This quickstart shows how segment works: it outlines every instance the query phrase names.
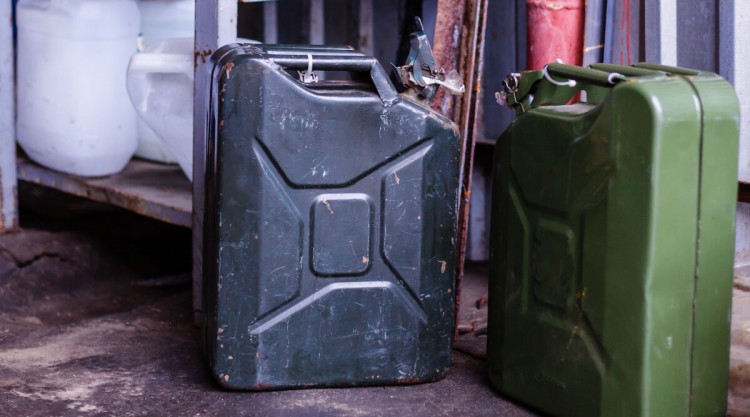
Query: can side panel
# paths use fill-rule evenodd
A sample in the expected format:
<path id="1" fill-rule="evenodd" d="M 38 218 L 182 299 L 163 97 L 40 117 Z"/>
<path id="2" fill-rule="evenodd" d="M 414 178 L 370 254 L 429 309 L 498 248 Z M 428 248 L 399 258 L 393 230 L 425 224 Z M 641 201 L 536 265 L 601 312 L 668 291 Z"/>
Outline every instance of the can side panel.
<path id="1" fill-rule="evenodd" d="M 219 109 L 214 210 L 217 235 L 216 293 L 207 301 L 215 315 L 215 327 L 208 329 L 208 343 L 215 359 L 211 366 L 217 380 L 228 388 L 258 390 L 295 387 L 365 385 L 427 381 L 442 377 L 450 363 L 454 310 L 455 249 L 459 148 L 454 124 L 405 99 L 387 109 L 375 93 L 356 89 L 311 91 L 264 60 L 238 59 L 219 83 Z"/>
<path id="2" fill-rule="evenodd" d="M 496 154 L 490 293 L 490 336 L 487 356 L 491 380 L 505 393 L 542 410 L 564 416 L 597 415 L 617 416 L 682 415 L 688 411 L 690 374 L 691 318 L 697 221 L 700 114 L 694 94 L 684 81 L 659 82 L 650 84 L 630 83 L 618 86 L 596 112 L 580 115 L 533 110 L 521 116 L 501 138 Z"/>
<path id="3" fill-rule="evenodd" d="M 737 180 L 739 106 L 734 91 L 726 81 L 717 77 L 692 77 L 691 81 L 700 96 L 703 112 L 703 135 L 701 161 L 700 215 L 694 320 L 692 379 L 692 416 L 726 415 L 728 382 L 730 325 L 734 251 L 734 240 Z"/>

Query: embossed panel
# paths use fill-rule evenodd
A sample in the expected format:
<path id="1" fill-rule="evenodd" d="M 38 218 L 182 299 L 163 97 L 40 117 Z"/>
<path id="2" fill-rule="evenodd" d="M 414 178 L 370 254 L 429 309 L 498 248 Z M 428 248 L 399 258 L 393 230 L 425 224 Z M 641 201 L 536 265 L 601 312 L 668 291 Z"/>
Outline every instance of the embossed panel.
<path id="1" fill-rule="evenodd" d="M 575 285 L 574 281 L 575 266 L 574 262 L 575 250 L 572 231 L 566 226 L 555 222 L 540 220 L 532 243 L 531 262 L 531 271 L 533 282 L 533 292 L 535 299 L 550 306 L 565 310 L 572 291 Z"/>
<path id="2" fill-rule="evenodd" d="M 371 260 L 370 247 L 370 234 L 372 218 L 370 200 L 366 194 L 322 194 L 315 199 L 311 208 L 312 262 L 312 268 L 315 273 L 321 275 L 357 275 L 365 272 L 370 265 Z"/>
<path id="3" fill-rule="evenodd" d="M 383 210 L 382 214 L 383 230 L 383 255 L 387 263 L 402 281 L 411 288 L 414 294 L 419 294 L 419 281 L 422 274 L 422 246 L 414 243 L 421 242 L 424 230 L 423 215 L 423 184 L 424 178 L 423 165 L 425 157 L 433 146 L 428 143 L 413 154 L 387 171 L 382 181 L 383 193 Z"/>
<path id="4" fill-rule="evenodd" d="M 300 214 L 284 190 L 282 184 L 263 154 L 256 144 L 255 153 L 265 175 L 260 177 L 259 192 L 262 210 L 258 213 L 246 212 L 245 216 L 259 216 L 257 231 L 251 231 L 251 235 L 244 238 L 257 240 L 262 236 L 266 241 L 264 245 L 257 245 L 259 258 L 257 280 L 259 299 L 259 317 L 292 298 L 298 293 L 302 275 L 302 267 L 301 262 L 303 238 L 303 224 Z"/>

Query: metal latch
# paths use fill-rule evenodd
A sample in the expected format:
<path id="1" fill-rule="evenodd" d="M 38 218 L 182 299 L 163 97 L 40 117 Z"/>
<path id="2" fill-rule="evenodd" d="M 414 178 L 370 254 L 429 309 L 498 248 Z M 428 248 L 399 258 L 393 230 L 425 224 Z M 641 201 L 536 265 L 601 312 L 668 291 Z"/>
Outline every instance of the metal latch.
<path id="1" fill-rule="evenodd" d="M 415 89 L 420 96 L 428 100 L 433 98 L 439 86 L 443 86 L 450 94 L 459 95 L 464 94 L 465 88 L 462 78 L 456 71 L 452 70 L 446 74 L 445 70 L 437 66 L 429 41 L 425 33 L 421 18 L 415 17 L 418 31 L 410 34 L 411 48 L 405 66 L 395 67 L 400 81 L 405 87 Z"/>
<path id="2" fill-rule="evenodd" d="M 513 108 L 514 104 L 519 102 L 517 95 L 518 92 L 520 73 L 510 73 L 503 82 L 503 90 L 495 93 L 496 102 L 502 106 L 508 108 Z"/>

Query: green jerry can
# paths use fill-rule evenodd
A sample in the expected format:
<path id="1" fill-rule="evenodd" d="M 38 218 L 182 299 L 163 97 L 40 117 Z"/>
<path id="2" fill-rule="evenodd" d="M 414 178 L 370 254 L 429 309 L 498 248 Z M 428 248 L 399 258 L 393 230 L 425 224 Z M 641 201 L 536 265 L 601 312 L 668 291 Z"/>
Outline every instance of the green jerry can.
<path id="1" fill-rule="evenodd" d="M 489 379 L 503 394 L 555 416 L 650 417 L 724 416 L 726 411 L 737 175 L 739 110 L 736 96 L 730 85 L 716 74 L 642 63 L 631 67 L 598 64 L 585 68 L 550 63 L 544 70 L 509 75 L 497 100 L 516 109 L 518 117 L 498 141 L 494 156 L 488 353 Z"/>
<path id="2" fill-rule="evenodd" d="M 441 83 L 451 83 L 436 70 L 422 74 L 423 65 L 434 66 L 428 43 L 414 50 L 408 65 L 399 69 L 408 90 L 399 94 L 376 59 L 346 47 L 263 45 L 227 45 L 213 55 L 211 94 L 205 108 L 208 123 L 204 251 L 205 342 L 212 374 L 221 385 L 230 389 L 261 390 L 323 386 L 347 386 L 423 382 L 442 378 L 451 361 L 455 300 L 456 239 L 461 147 L 456 124 L 430 109 L 426 102 Z M 350 72 L 357 81 L 317 81 L 314 70 Z M 420 30 L 413 40 L 426 38 Z"/>

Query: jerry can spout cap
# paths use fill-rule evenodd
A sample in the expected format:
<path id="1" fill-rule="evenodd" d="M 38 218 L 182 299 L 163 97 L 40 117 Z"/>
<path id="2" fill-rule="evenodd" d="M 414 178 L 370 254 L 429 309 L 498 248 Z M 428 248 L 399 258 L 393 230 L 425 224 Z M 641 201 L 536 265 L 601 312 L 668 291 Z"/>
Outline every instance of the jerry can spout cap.
<path id="1" fill-rule="evenodd" d="M 431 101 L 440 86 L 444 87 L 449 94 L 460 95 L 464 93 L 465 87 L 462 79 L 455 69 L 447 72 L 436 64 L 430 43 L 424 31 L 422 22 L 419 17 L 415 17 L 417 31 L 410 34 L 410 41 L 411 47 L 405 65 L 395 68 L 398 80 L 406 88 L 415 90 L 421 98 Z"/>

